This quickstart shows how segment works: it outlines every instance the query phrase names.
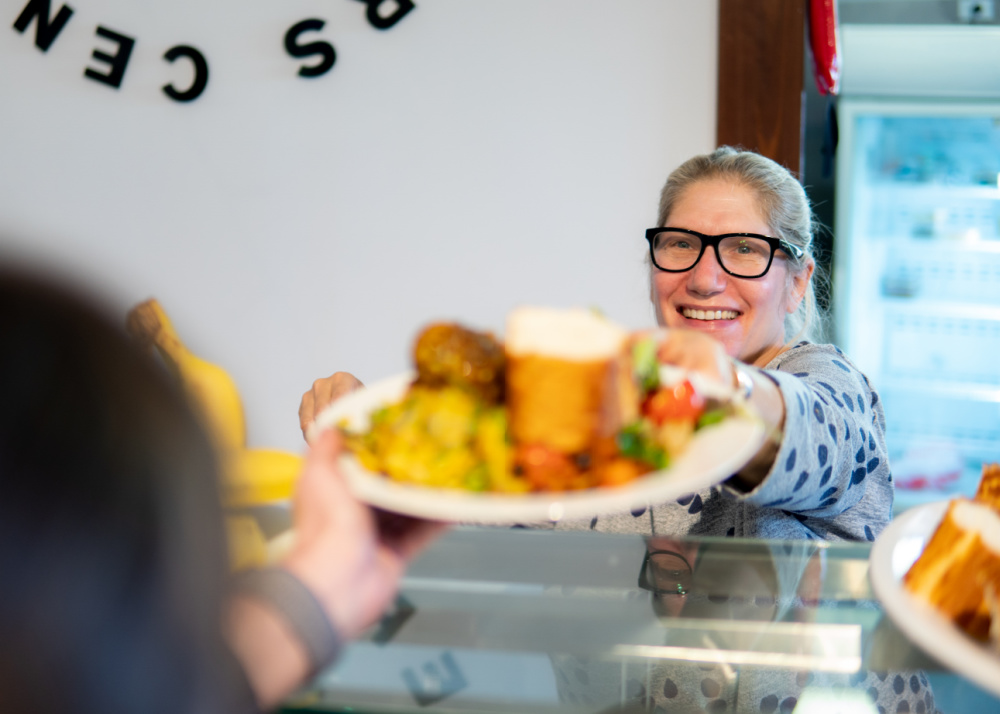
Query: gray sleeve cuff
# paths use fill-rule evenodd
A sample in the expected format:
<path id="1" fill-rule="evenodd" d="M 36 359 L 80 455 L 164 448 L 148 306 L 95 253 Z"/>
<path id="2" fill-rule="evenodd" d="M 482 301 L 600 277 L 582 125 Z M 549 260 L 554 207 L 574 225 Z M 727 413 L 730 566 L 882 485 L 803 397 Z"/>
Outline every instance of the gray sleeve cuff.
<path id="1" fill-rule="evenodd" d="M 282 568 L 272 567 L 247 571 L 237 574 L 232 581 L 233 592 L 255 598 L 268 604 L 279 613 L 302 643 L 309 657 L 312 674 L 316 674 L 334 661 L 342 647 L 341 639 L 327 616 L 319 600 L 307 586 L 293 574 Z"/>

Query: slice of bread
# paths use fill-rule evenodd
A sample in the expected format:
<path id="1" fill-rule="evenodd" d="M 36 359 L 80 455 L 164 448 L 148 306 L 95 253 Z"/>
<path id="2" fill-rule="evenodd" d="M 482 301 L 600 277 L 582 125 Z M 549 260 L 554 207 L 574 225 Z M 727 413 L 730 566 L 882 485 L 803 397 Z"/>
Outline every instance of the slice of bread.
<path id="1" fill-rule="evenodd" d="M 912 593 L 928 602 L 973 637 L 983 641 L 987 640 L 991 622 L 991 613 L 983 591 L 988 587 L 1000 592 L 1000 514 L 988 505 L 965 498 L 959 498 L 951 502 L 941 522 L 929 540 L 923 552 L 904 577 L 904 585 Z"/>
<path id="2" fill-rule="evenodd" d="M 523 307 L 512 311 L 508 317 L 504 342 L 507 356 L 506 386 L 509 433 L 514 443 L 540 445 L 568 455 L 589 454 L 597 439 L 615 434 L 627 416 L 623 411 L 630 399 L 622 395 L 631 385 L 631 372 L 627 357 L 627 331 L 589 310 Z"/>
<path id="3" fill-rule="evenodd" d="M 508 355 L 538 355 L 578 362 L 602 361 L 612 358 L 618 354 L 628 336 L 625 330 L 611 321 L 589 310 L 578 308 L 520 307 L 511 311 L 507 319 L 504 343 Z"/>

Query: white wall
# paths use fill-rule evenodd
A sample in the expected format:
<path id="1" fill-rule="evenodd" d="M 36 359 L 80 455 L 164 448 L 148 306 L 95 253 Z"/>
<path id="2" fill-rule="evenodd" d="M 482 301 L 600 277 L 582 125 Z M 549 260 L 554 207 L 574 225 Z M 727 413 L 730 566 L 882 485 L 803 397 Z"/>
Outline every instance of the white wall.
<path id="1" fill-rule="evenodd" d="M 658 191 L 668 171 L 690 155 L 712 149 L 715 131 L 717 1 L 706 0 L 422 0 L 389 31 L 373 30 L 357 0 L 285 0 L 281 2 L 68 0 L 74 13 L 46 53 L 35 47 L 35 24 L 20 33 L 12 26 L 29 0 L 0 0 L 0 249 L 6 255 L 31 256 L 98 286 L 99 297 L 118 313 L 150 295 L 159 298 L 194 351 L 228 368 L 242 388 L 252 444 L 298 449 L 297 401 L 314 378 L 342 368 L 369 382 L 405 369 L 412 337 L 427 321 L 445 319 L 500 331 L 507 311 L 521 303 L 596 306 L 628 326 L 650 325 L 642 231 L 655 220 Z M 301 37 L 333 44 L 338 58 L 329 73 L 308 80 L 296 72 L 317 58 L 294 59 L 282 47 L 286 30 L 307 17 L 325 20 L 324 29 Z M 193 45 L 207 57 L 208 87 L 196 101 L 180 104 L 163 95 L 161 85 L 187 86 L 193 74 L 188 60 L 164 61 L 163 52 L 177 44 Z M 94 34 L 99 25 L 137 40 L 119 89 L 84 77 L 84 69 L 109 70 L 92 52 L 114 53 L 118 46 Z"/>

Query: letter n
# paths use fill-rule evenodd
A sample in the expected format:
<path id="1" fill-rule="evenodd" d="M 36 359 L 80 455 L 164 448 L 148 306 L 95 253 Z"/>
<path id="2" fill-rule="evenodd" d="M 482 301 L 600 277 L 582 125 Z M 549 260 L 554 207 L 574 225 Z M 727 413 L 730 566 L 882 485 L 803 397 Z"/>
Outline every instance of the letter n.
<path id="1" fill-rule="evenodd" d="M 13 27 L 23 34 L 33 19 L 37 17 L 35 39 L 35 44 L 43 52 L 47 51 L 73 13 L 73 9 L 66 5 L 61 6 L 55 17 L 50 19 L 50 0 L 30 0 L 14 23 Z"/>

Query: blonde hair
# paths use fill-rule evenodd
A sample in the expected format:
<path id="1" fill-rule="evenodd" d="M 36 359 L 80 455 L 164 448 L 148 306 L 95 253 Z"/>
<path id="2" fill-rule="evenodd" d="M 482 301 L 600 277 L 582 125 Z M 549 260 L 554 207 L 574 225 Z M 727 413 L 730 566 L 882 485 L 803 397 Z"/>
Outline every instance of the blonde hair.
<path id="1" fill-rule="evenodd" d="M 816 226 L 809 200 L 802 185 L 785 167 L 757 153 L 722 145 L 710 154 L 693 156 L 670 174 L 661 192 L 657 225 L 664 226 L 672 210 L 682 194 L 692 185 L 700 181 L 721 177 L 734 180 L 754 191 L 758 199 L 762 217 L 771 228 L 775 237 L 804 251 L 801 257 L 788 256 L 790 274 L 794 275 L 806 269 L 811 260 L 816 267 L 797 309 L 785 317 L 785 337 L 788 342 L 802 339 L 817 341 L 824 335 L 826 318 L 816 300 L 814 282 L 826 280 L 820 273 L 813 254 L 813 239 Z"/>

